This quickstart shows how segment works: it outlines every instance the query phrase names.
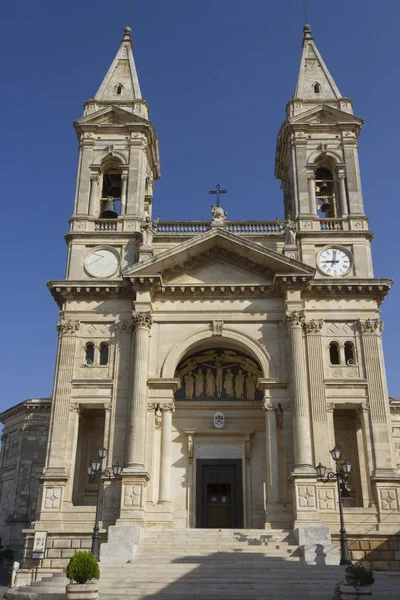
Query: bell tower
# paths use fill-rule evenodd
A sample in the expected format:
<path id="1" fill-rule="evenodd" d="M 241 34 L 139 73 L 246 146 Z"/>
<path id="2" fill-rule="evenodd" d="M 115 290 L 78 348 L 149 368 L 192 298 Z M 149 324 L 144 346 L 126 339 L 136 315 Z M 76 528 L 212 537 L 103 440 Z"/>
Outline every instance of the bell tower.
<path id="1" fill-rule="evenodd" d="M 288 103 L 286 109 L 286 119 L 280 129 L 277 140 L 275 175 L 280 180 L 283 192 L 285 217 L 294 219 L 297 224 L 300 259 L 313 266 L 317 266 L 316 257 L 322 245 L 335 241 L 347 246 L 354 257 L 349 275 L 360 276 L 373 276 L 370 255 L 370 236 L 364 211 L 358 157 L 358 139 L 364 121 L 353 114 L 352 101 L 341 94 L 316 46 L 309 25 L 305 25 L 303 32 L 302 55 L 294 96 Z M 349 244 L 351 232 L 356 243 Z"/>
<path id="2" fill-rule="evenodd" d="M 137 261 L 142 237 L 143 224 L 151 220 L 154 181 L 160 177 L 160 167 L 157 135 L 149 117 L 148 105 L 142 96 L 134 60 L 130 28 L 126 26 L 120 47 L 94 98 L 85 102 L 83 116 L 74 123 L 79 142 L 79 158 L 77 184 L 73 215 L 70 222 L 70 232 L 67 237 L 69 244 L 69 256 L 66 279 L 81 279 L 95 275 L 85 268 L 86 256 L 96 247 L 104 243 L 118 246 L 121 267 Z M 83 237 L 89 243 L 83 244 Z M 106 277 L 112 277 L 108 271 Z M 121 251 L 125 245 L 126 252 Z"/>

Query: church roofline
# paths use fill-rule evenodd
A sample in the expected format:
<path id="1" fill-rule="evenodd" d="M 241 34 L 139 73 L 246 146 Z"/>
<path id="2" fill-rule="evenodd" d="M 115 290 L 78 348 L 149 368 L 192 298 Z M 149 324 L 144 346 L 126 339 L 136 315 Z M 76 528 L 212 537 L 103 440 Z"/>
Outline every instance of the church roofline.
<path id="1" fill-rule="evenodd" d="M 41 398 L 35 398 L 27 399 L 7 409 L 0 414 L 0 422 L 4 424 L 7 420 L 11 418 L 20 413 L 24 412 L 42 410 L 50 410 L 52 402 L 52 396 Z"/>

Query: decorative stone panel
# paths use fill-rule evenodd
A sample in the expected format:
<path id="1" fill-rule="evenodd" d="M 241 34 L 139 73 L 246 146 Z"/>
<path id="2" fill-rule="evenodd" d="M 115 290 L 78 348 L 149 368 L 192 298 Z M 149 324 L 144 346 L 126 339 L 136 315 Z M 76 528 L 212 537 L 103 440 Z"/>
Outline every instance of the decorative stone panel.
<path id="1" fill-rule="evenodd" d="M 62 491 L 61 485 L 56 487 L 49 487 L 45 489 L 44 500 L 44 509 L 60 509 L 61 505 Z"/>
<path id="2" fill-rule="evenodd" d="M 395 488 L 384 488 L 379 490 L 379 495 L 380 503 L 382 511 L 396 511 L 399 509 L 398 496 L 398 490 Z"/>
<path id="3" fill-rule="evenodd" d="M 297 504 L 299 508 L 316 508 L 316 490 L 314 485 L 301 485 L 297 487 Z"/>
<path id="4" fill-rule="evenodd" d="M 335 367 L 330 367 L 330 376 L 333 378 L 338 379 L 342 378 L 347 379 L 351 379 L 360 377 L 359 368 L 358 366 L 354 366 L 350 367 L 346 365 L 346 366 L 335 365 Z"/>
<path id="5" fill-rule="evenodd" d="M 323 488 L 318 490 L 318 506 L 319 510 L 324 511 L 336 511 L 336 492 L 335 488 Z"/>
<path id="6" fill-rule="evenodd" d="M 124 489 L 123 503 L 125 507 L 142 507 L 142 493 L 143 487 L 140 485 L 126 485 Z"/>

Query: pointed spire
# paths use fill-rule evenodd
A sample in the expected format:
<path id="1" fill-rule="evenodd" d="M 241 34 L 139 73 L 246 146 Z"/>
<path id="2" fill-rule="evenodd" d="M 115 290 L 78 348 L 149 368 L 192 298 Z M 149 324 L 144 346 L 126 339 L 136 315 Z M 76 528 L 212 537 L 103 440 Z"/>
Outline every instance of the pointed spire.
<path id="1" fill-rule="evenodd" d="M 133 49 L 131 37 L 131 27 L 125 27 L 124 34 L 120 47 L 95 96 L 94 100 L 99 104 L 103 102 L 106 104 L 114 103 L 120 105 L 132 105 L 134 101 L 142 99 L 137 73 L 133 56 Z"/>
<path id="2" fill-rule="evenodd" d="M 303 49 L 298 77 L 294 97 L 294 99 L 305 102 L 310 101 L 315 105 L 315 102 L 322 103 L 326 103 L 337 102 L 342 96 L 333 79 L 314 42 L 310 25 L 306 24 L 303 29 Z"/>

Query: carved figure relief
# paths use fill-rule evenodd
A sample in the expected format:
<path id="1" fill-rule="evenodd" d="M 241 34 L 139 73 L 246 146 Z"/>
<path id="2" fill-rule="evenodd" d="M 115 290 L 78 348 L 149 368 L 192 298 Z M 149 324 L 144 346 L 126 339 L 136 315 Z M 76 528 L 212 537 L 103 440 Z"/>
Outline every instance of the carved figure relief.
<path id="1" fill-rule="evenodd" d="M 176 375 L 181 381 L 181 388 L 176 392 L 175 399 L 208 399 L 213 398 L 218 399 L 255 400 L 262 399 L 262 394 L 257 385 L 258 378 L 262 376 L 261 368 L 254 360 L 236 351 L 221 349 L 211 349 L 190 357 L 183 359 L 177 368 Z"/>

